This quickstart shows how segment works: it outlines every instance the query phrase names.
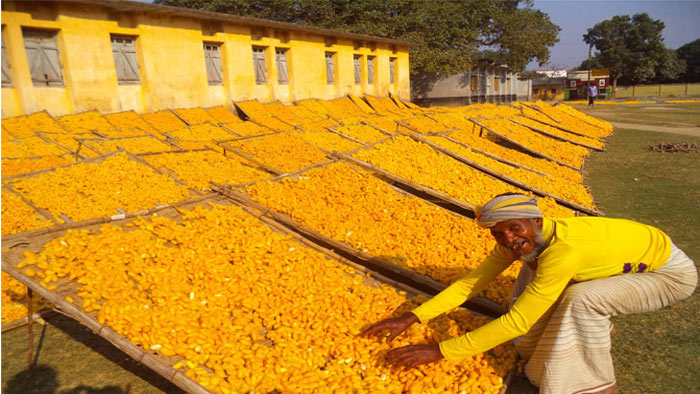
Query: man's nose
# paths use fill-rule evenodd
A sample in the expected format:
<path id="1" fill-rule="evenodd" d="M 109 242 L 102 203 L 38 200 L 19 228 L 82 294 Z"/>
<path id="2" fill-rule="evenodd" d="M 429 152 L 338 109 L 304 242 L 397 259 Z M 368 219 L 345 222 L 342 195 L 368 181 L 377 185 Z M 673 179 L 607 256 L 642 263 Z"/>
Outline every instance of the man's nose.
<path id="1" fill-rule="evenodd" d="M 504 238 L 507 244 L 511 243 L 512 242 L 517 238 L 513 233 L 508 231 L 509 232 L 504 232 Z"/>

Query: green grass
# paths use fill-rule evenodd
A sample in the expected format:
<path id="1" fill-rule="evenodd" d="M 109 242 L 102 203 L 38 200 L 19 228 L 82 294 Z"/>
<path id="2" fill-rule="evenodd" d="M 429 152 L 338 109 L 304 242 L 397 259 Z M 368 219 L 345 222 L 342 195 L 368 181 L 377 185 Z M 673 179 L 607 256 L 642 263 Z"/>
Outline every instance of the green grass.
<path id="1" fill-rule="evenodd" d="M 46 320 L 50 323 L 43 326 L 37 323 L 33 324 L 34 344 L 39 351 L 35 356 L 36 364 L 32 370 L 28 370 L 27 353 L 28 326 L 18 328 L 2 333 L 2 394 L 42 394 L 51 393 L 74 394 L 88 394 L 156 393 L 160 392 L 173 393 L 182 391 L 160 376 L 134 360 L 105 340 L 70 318 L 59 315 Z"/>
<path id="2" fill-rule="evenodd" d="M 606 120 L 628 123 L 654 125 L 661 126 L 695 127 L 700 127 L 700 103 L 654 104 L 616 105 L 607 105 L 601 104 L 590 110 L 584 105 L 572 105 L 576 108 L 585 111 L 591 111 L 597 116 Z"/>
<path id="3" fill-rule="evenodd" d="M 700 262 L 700 245 L 697 241 L 697 227 L 700 222 L 700 155 L 693 153 L 659 153 L 649 151 L 648 146 L 664 142 L 687 141 L 700 144 L 700 138 L 635 130 L 619 130 L 608 138 L 607 152 L 592 154 L 586 164 L 587 175 L 584 180 L 591 188 L 595 201 L 606 216 L 628 218 L 659 227 L 669 235 L 677 246 L 686 252 L 696 263 Z M 613 356 L 620 393 L 696 393 L 700 384 L 700 340 L 700 295 L 697 290 L 691 297 L 678 304 L 650 313 L 614 317 L 616 332 L 613 338 Z"/>

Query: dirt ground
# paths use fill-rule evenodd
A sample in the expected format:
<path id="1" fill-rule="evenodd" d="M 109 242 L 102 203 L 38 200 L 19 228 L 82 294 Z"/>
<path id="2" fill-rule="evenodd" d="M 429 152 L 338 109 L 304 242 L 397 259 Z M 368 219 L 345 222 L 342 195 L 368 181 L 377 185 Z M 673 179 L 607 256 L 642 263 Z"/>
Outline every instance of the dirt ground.
<path id="1" fill-rule="evenodd" d="M 700 127 L 680 124 L 679 126 L 664 126 L 645 124 L 630 123 L 614 121 L 609 121 L 614 127 L 622 129 L 632 129 L 667 133 L 688 135 L 698 137 L 700 137 Z M 594 110 L 586 110 L 587 114 L 601 118 L 605 118 L 608 113 L 598 112 Z M 663 110 L 668 108 L 659 108 Z"/>
<path id="2" fill-rule="evenodd" d="M 698 137 L 700 137 L 700 127 L 673 127 L 665 126 L 647 125 L 630 123 L 618 122 L 609 122 L 617 128 L 641 130 L 667 133 L 688 135 Z"/>

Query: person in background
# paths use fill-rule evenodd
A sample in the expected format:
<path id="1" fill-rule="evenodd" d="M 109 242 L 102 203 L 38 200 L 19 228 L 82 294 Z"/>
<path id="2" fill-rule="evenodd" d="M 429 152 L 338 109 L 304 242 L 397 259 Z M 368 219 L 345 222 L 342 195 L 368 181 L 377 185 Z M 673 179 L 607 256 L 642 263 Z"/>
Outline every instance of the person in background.
<path id="1" fill-rule="evenodd" d="M 589 99 L 588 106 L 594 106 L 594 101 L 598 94 L 598 90 L 596 85 L 594 84 L 590 84 L 590 82 L 587 88 L 588 97 Z"/>
<path id="2" fill-rule="evenodd" d="M 556 394 L 573 393 L 614 393 L 616 385 L 611 354 L 611 316 L 651 311 L 670 305 L 690 296 L 697 285 L 698 275 L 694 262 L 674 245 L 669 237 L 659 229 L 629 220 L 595 217 L 550 218 L 542 216 L 535 199 L 525 195 L 509 193 L 497 196 L 478 209 L 477 224 L 490 230 L 497 243 L 489 255 L 476 269 L 412 311 L 395 318 L 386 319 L 368 327 L 361 335 L 385 337 L 388 343 L 415 323 L 427 321 L 458 306 L 481 291 L 485 286 L 517 259 L 524 262 L 515 284 L 512 301 L 507 313 L 475 330 L 440 343 L 412 345 L 393 349 L 386 354 L 388 364 L 409 368 L 443 359 L 456 362 L 488 350 L 513 339 L 520 356 L 527 361 L 524 371 L 531 382 L 540 388 L 540 393 Z"/>

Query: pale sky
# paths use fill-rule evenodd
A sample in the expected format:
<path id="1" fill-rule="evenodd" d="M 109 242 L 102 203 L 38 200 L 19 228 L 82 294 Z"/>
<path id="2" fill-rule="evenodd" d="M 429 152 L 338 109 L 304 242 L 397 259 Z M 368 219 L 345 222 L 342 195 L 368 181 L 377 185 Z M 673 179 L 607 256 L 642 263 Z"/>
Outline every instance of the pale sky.
<path id="1" fill-rule="evenodd" d="M 602 21 L 617 15 L 632 15 L 645 12 L 653 19 L 663 21 L 665 25 L 663 32 L 665 47 L 675 49 L 685 44 L 700 38 L 700 0 L 688 0 L 684 1 L 670 0 L 601 0 L 597 1 L 571 0 L 534 0 L 534 8 L 542 11 L 549 15 L 552 22 L 560 26 L 559 41 L 550 50 L 550 62 L 542 68 L 535 62 L 529 64 L 527 69 L 546 68 L 571 68 L 579 65 L 588 56 L 588 47 L 583 41 L 583 36 L 589 28 Z"/>

